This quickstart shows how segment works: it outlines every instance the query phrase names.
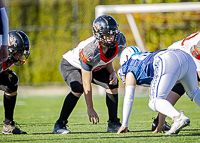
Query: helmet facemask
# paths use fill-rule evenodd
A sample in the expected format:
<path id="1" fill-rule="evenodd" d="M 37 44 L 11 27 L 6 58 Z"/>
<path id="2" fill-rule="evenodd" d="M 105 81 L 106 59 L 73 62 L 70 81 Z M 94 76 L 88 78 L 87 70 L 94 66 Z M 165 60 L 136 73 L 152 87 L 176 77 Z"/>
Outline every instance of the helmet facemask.
<path id="1" fill-rule="evenodd" d="M 29 56 L 30 52 L 30 44 L 28 36 L 23 32 L 18 30 L 13 30 L 9 32 L 9 48 L 8 46 L 9 54 L 9 58 L 15 65 L 19 66 L 26 63 L 27 60 Z"/>
<path id="2" fill-rule="evenodd" d="M 98 17 L 95 21 L 94 19 L 93 26 L 93 34 L 98 41 L 105 46 L 109 48 L 115 47 L 114 46 L 117 42 L 117 38 L 120 31 L 118 29 L 118 25 L 114 18 L 110 17 L 112 16 L 106 15 L 105 15 Z"/>
<path id="3" fill-rule="evenodd" d="M 114 46 L 117 42 L 116 43 L 117 39 L 118 31 L 114 30 L 116 31 L 111 30 L 105 33 L 102 33 L 100 37 L 101 37 L 99 41 L 100 43 L 109 48 L 115 47 Z"/>
<path id="4" fill-rule="evenodd" d="M 21 66 L 22 64 L 26 64 L 26 62 L 29 56 L 30 52 L 30 50 L 18 51 L 15 50 L 15 52 L 13 49 L 12 53 L 10 49 L 9 48 L 10 53 L 10 57 L 9 55 L 11 62 L 12 62 L 17 66 Z"/>

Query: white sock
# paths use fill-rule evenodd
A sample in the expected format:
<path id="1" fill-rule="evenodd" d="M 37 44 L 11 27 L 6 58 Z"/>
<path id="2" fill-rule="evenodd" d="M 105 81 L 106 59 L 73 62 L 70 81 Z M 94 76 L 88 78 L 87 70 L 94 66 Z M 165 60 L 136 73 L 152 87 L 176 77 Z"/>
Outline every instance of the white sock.
<path id="1" fill-rule="evenodd" d="M 133 103 L 134 99 L 135 86 L 133 85 L 129 85 L 125 87 L 125 95 L 123 105 L 123 117 L 122 126 L 124 127 L 128 127 L 129 118 L 131 113 Z"/>
<path id="2" fill-rule="evenodd" d="M 170 102 L 164 99 L 156 99 L 155 104 L 156 111 L 157 111 L 171 118 L 175 117 L 173 116 L 178 116 L 180 114 L 174 107 Z"/>

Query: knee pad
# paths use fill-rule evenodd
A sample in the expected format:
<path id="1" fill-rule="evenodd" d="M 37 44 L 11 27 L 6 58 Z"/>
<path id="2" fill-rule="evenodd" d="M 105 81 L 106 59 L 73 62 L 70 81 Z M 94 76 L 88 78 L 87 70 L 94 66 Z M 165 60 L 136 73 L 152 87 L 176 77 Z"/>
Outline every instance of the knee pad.
<path id="1" fill-rule="evenodd" d="M 181 97 L 185 92 L 183 85 L 180 83 L 176 84 L 173 88 L 172 91 L 176 93 Z"/>
<path id="2" fill-rule="evenodd" d="M 18 83 L 17 85 L 9 86 L 10 87 L 5 87 L 5 90 L 4 91 L 8 93 L 12 93 L 16 91 L 17 91 L 18 87 Z"/>
<path id="3" fill-rule="evenodd" d="M 19 80 L 16 74 L 12 71 L 7 71 L 9 72 L 5 74 L 4 72 L 3 78 L 1 83 L 2 83 L 0 86 L 0 90 L 7 92 L 5 93 L 9 93 L 9 94 L 14 92 L 17 91 L 18 87 L 18 82 Z"/>
<path id="4" fill-rule="evenodd" d="M 71 90 L 76 93 L 83 93 L 84 89 L 83 91 L 83 85 L 78 82 L 73 82 L 75 83 L 71 83 Z"/>
<path id="5" fill-rule="evenodd" d="M 9 81 L 13 86 L 18 84 L 19 80 L 16 74 L 14 73 L 16 72 L 10 71 L 8 73 L 8 79 Z"/>
<path id="6" fill-rule="evenodd" d="M 9 85 L 7 85 L 7 87 L 5 91 L 5 92 L 10 93 L 17 91 L 18 88 L 18 84 L 19 80 L 17 76 L 13 71 L 9 71 L 8 74 Z"/>

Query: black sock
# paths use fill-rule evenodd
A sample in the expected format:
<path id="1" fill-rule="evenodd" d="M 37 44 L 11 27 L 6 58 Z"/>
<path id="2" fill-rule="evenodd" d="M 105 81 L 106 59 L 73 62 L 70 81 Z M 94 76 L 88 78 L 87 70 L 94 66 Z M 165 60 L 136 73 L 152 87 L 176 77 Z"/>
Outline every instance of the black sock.
<path id="1" fill-rule="evenodd" d="M 69 116 L 73 110 L 76 105 L 77 102 L 79 98 L 74 95 L 70 92 L 66 97 L 64 102 L 63 105 L 60 115 L 60 116 L 57 122 L 59 123 L 63 123 L 63 121 L 66 121 L 66 123 Z"/>
<path id="2" fill-rule="evenodd" d="M 106 104 L 108 108 L 109 120 L 114 121 L 118 121 L 117 115 L 118 107 L 118 94 L 112 94 L 106 93 Z"/>
<path id="3" fill-rule="evenodd" d="M 159 120 L 159 112 L 157 116 L 154 120 L 160 121 Z"/>
<path id="4" fill-rule="evenodd" d="M 13 121 L 14 107 L 15 109 L 16 99 L 17 95 L 11 96 L 9 96 L 4 93 L 4 101 L 3 99 L 4 107 L 5 115 L 5 119 L 4 123 L 7 124 L 11 123 L 9 122 L 12 121 Z"/>

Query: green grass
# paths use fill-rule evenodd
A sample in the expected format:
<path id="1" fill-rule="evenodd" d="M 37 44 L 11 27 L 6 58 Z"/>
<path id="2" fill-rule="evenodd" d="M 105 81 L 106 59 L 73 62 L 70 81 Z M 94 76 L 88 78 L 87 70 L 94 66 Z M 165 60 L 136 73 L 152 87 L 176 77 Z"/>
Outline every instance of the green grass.
<path id="1" fill-rule="evenodd" d="M 18 95 L 17 104 L 16 106 L 14 119 L 19 123 L 22 130 L 27 131 L 28 135 L 0 135 L 0 142 L 35 142 L 39 143 L 72 142 L 85 142 L 83 143 L 90 142 L 96 143 L 99 142 L 113 142 L 111 143 L 120 142 L 135 142 L 156 142 L 161 143 L 165 142 L 169 143 L 174 142 L 200 142 L 200 137 L 199 139 L 200 131 L 200 109 L 195 103 L 190 101 L 186 96 L 182 97 L 182 98 L 175 107 L 179 110 L 184 110 L 185 114 L 191 119 L 191 125 L 185 128 L 177 135 L 165 136 L 164 133 L 152 134 L 151 127 L 152 121 L 152 117 L 156 117 L 157 113 L 151 110 L 148 106 L 148 98 L 146 92 L 146 97 L 140 99 L 138 94 L 135 99 L 129 123 L 130 132 L 126 134 L 107 133 L 107 120 L 108 118 L 106 105 L 104 96 L 93 96 L 94 103 L 94 107 L 100 117 L 100 121 L 98 125 L 93 125 L 88 119 L 85 101 L 83 95 L 80 99 L 76 107 L 72 113 L 69 119 L 68 127 L 73 133 L 65 135 L 56 134 L 52 134 L 54 124 L 58 117 L 64 100 L 64 96 L 56 96 L 52 97 L 44 96 L 27 96 L 27 97 Z M 0 104 L 0 115 L 1 127 L 3 126 L 4 114 L 3 106 Z M 123 98 L 124 97 L 120 96 L 119 101 L 119 117 L 122 118 L 122 108 Z M 171 119 L 167 118 L 166 120 L 171 124 Z M 3 98 L 2 95 L 0 101 L 2 102 Z"/>

